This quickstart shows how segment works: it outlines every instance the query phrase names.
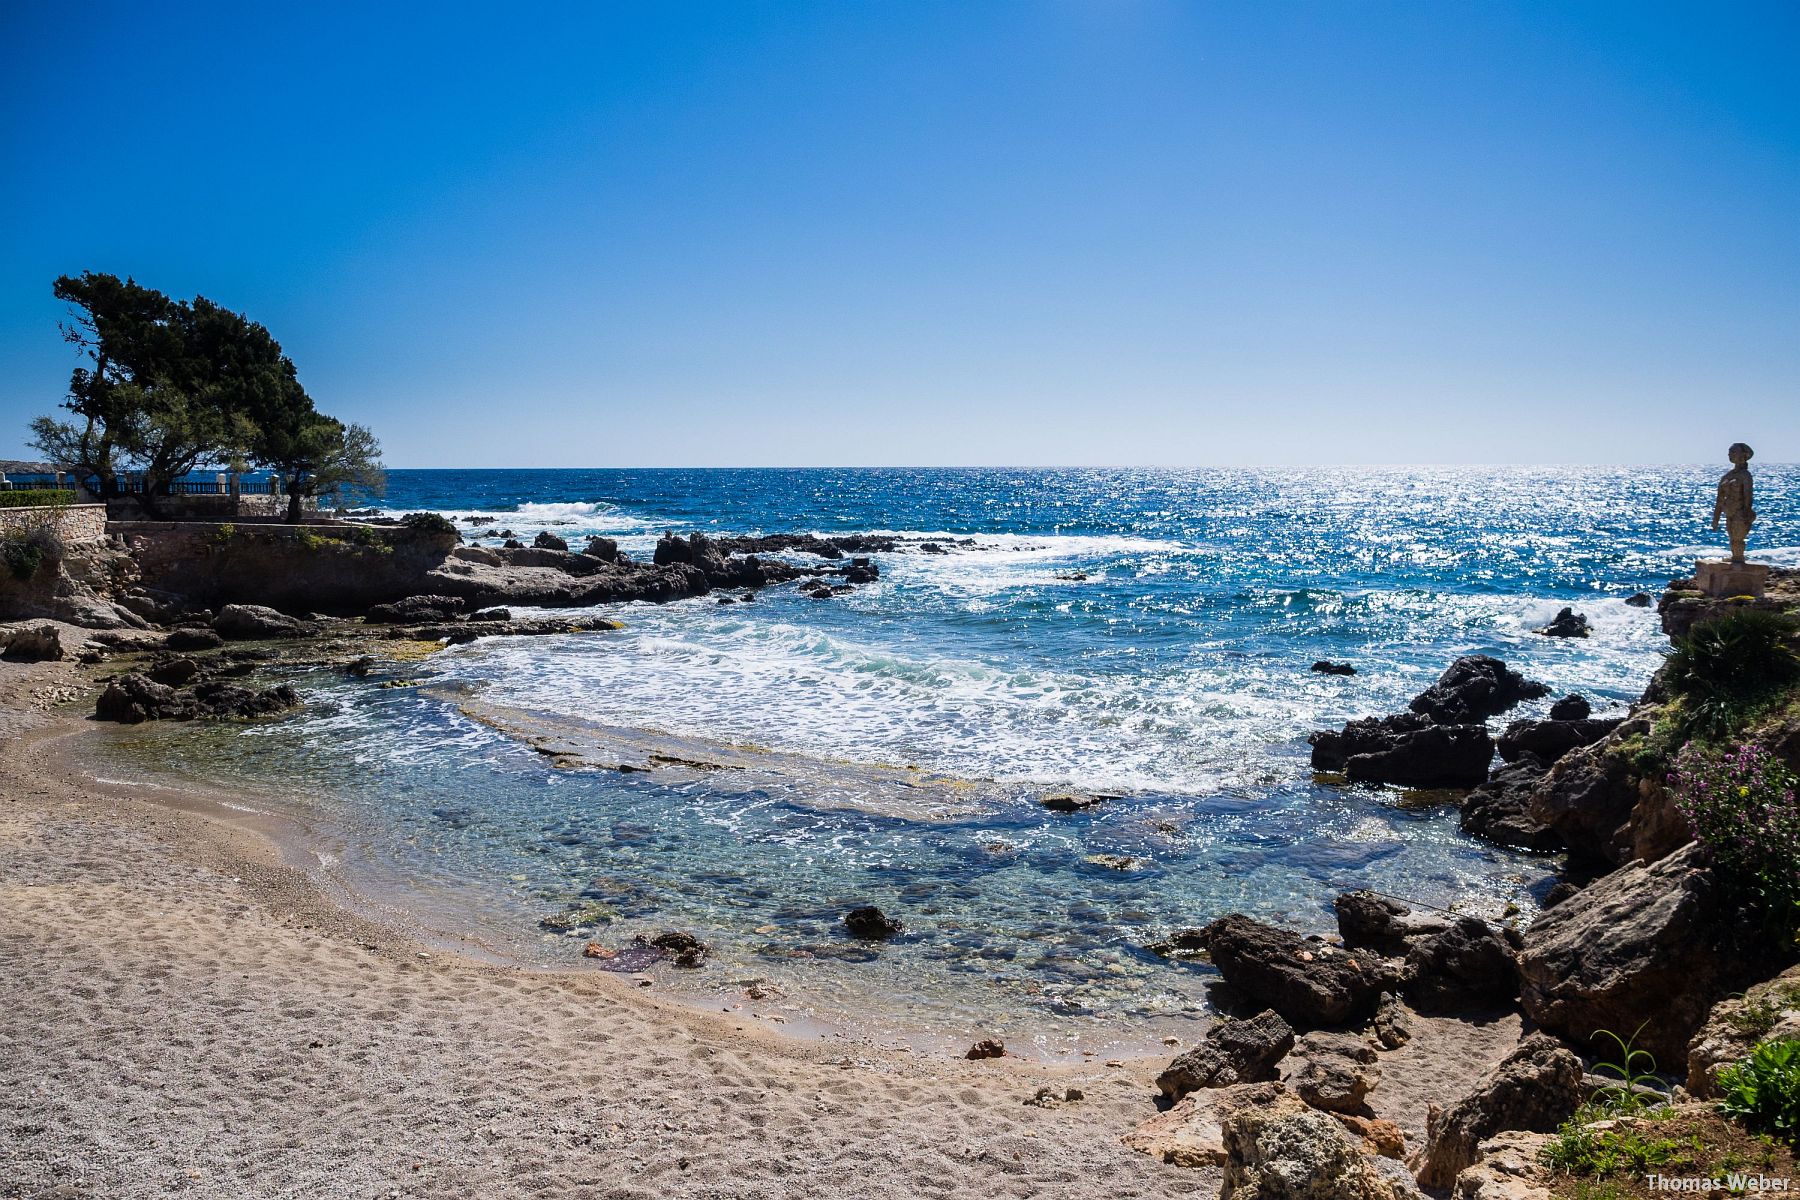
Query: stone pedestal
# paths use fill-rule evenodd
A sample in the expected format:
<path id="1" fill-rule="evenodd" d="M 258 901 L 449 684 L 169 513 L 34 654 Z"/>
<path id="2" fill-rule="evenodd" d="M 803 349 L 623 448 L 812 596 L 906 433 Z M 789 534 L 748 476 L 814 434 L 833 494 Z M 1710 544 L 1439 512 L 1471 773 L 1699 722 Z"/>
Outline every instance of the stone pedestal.
<path id="1" fill-rule="evenodd" d="M 1698 589 L 1709 598 L 1724 598 L 1740 596 L 1763 597 L 1771 568 L 1767 565 L 1751 563 L 1736 563 L 1725 560 L 1702 560 L 1697 563 L 1696 582 Z"/>

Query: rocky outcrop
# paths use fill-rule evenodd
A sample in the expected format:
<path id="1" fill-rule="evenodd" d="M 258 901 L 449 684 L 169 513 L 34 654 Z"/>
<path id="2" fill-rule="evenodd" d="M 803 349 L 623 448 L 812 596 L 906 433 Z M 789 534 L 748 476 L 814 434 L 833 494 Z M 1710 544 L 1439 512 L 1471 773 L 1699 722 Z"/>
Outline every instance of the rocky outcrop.
<path id="1" fill-rule="evenodd" d="M 1309 1028 L 1342 1024 L 1370 1016 L 1383 990 L 1396 990 L 1402 968 L 1372 951 L 1352 952 L 1232 913 L 1202 928 L 1199 939 L 1228 984 L 1253 1002 L 1270 1007 L 1294 1025 Z"/>
<path id="2" fill-rule="evenodd" d="M 1227 1161 L 1222 1124 L 1227 1117 L 1246 1104 L 1264 1103 L 1279 1092 L 1279 1084 L 1243 1084 L 1193 1091 L 1166 1110 L 1147 1119 L 1121 1138 L 1125 1145 L 1171 1165 L 1193 1168 L 1222 1167 Z"/>
<path id="3" fill-rule="evenodd" d="M 1310 669 L 1315 673 L 1338 676 L 1352 676 L 1358 673 L 1356 669 L 1352 664 L 1334 662 L 1327 660 L 1314 661 Z"/>
<path id="4" fill-rule="evenodd" d="M 262 640 L 305 636 L 316 628 L 312 624 L 283 614 L 266 606 L 247 604 L 228 604 L 214 618 L 212 624 L 214 631 L 227 640 Z"/>
<path id="5" fill-rule="evenodd" d="M 1413 939 L 1405 960 L 1405 997 L 1421 1011 L 1441 1012 L 1499 1008 L 1511 1005 L 1519 993 L 1520 979 L 1513 949 L 1505 937 L 1483 920 L 1466 916 L 1455 919 L 1446 929 Z"/>
<path id="6" fill-rule="evenodd" d="M 170 651 L 185 652 L 203 651 L 220 648 L 224 645 L 224 639 L 209 626 L 182 626 L 171 631 L 167 636 L 164 644 Z"/>
<path id="7" fill-rule="evenodd" d="M 1450 928 L 1451 920 L 1447 915 L 1427 912 L 1416 912 L 1409 906 L 1395 899 L 1372 891 L 1360 890 L 1340 894 L 1334 902 L 1338 929 L 1346 946 L 1352 948 L 1370 948 L 1384 955 L 1404 958 L 1419 938 L 1440 933 Z"/>
<path id="8" fill-rule="evenodd" d="M 1600 1030 L 1631 1038 L 1665 1068 L 1685 1064 L 1688 1042 L 1717 1000 L 1742 982 L 1738 974 L 1747 967 L 1731 949 L 1736 939 L 1732 918 L 1696 844 L 1653 864 L 1633 863 L 1615 871 L 1541 914 L 1526 931 L 1519 959 L 1524 1010 L 1531 1019 L 1584 1045 Z"/>
<path id="9" fill-rule="evenodd" d="M 1478 1161 L 1457 1174 L 1450 1200 L 1551 1200 L 1552 1173 L 1543 1161 L 1544 1153 L 1553 1139 L 1551 1134 L 1522 1131 L 1507 1131 L 1481 1142 L 1477 1149 Z"/>
<path id="10" fill-rule="evenodd" d="M 534 548 L 567 552 L 569 548 L 567 541 L 547 531 L 541 531 L 536 536 L 533 542 Z"/>
<path id="11" fill-rule="evenodd" d="M 1275 1091 L 1256 1103 L 1241 1103 L 1222 1120 L 1226 1160 L 1221 1200 L 1393 1200 L 1420 1195 L 1409 1176 L 1389 1160 L 1364 1154 L 1357 1140 L 1330 1114 L 1314 1109 L 1286 1091 Z"/>
<path id="12" fill-rule="evenodd" d="M 1552 705 L 1549 712 L 1549 719 L 1556 721 L 1585 720 L 1592 716 L 1591 704 L 1585 697 L 1577 693 L 1572 693 L 1561 698 Z"/>
<path id="13" fill-rule="evenodd" d="M 1400 737 L 1425 729 L 1431 724 L 1428 718 L 1412 713 L 1354 719 L 1337 731 L 1323 730 L 1312 733 L 1307 740 L 1311 746 L 1311 765 L 1314 770 L 1342 772 L 1352 757 L 1382 752 L 1391 748 Z"/>
<path id="14" fill-rule="evenodd" d="M 1521 720 L 1510 723 L 1495 743 L 1502 758 L 1510 764 L 1529 754 L 1546 764 L 1554 763 L 1573 750 L 1596 743 L 1607 737 L 1622 724 L 1622 719 Z"/>
<path id="15" fill-rule="evenodd" d="M 1428 1116 L 1426 1146 L 1417 1165 L 1418 1182 L 1428 1188 L 1449 1188 L 1464 1169 L 1476 1162 L 1480 1143 L 1503 1131 L 1516 1130 L 1550 1133 L 1573 1114 L 1582 1101 L 1582 1061 L 1555 1039 L 1539 1032 L 1526 1038 L 1469 1093 L 1446 1110 L 1433 1105 Z"/>
<path id="16" fill-rule="evenodd" d="M 62 661 L 67 655 L 60 630 L 56 625 L 46 624 L 33 627 L 21 627 L 8 630 L 0 629 L 0 647 L 6 660 L 20 662 Z"/>
<path id="17" fill-rule="evenodd" d="M 1637 723 L 1632 721 L 1605 740 L 1568 752 L 1535 784 L 1524 811 L 1533 822 L 1554 832 L 1572 852 L 1586 859 L 1618 863 L 1630 858 L 1630 840 L 1624 831 L 1639 797 L 1639 780 L 1631 762 L 1622 754 L 1614 753 L 1614 741 Z"/>
<path id="18" fill-rule="evenodd" d="M 1353 1034 L 1313 1032 L 1300 1039 L 1290 1060 L 1292 1069 L 1286 1084 L 1306 1103 L 1316 1108 L 1344 1114 L 1368 1115 L 1365 1097 L 1380 1080 L 1376 1051 L 1361 1037 Z"/>
<path id="19" fill-rule="evenodd" d="M 1493 771 L 1487 781 L 1467 794 L 1460 807 L 1460 827 L 1466 833 L 1506 846 L 1544 853 L 1552 852 L 1564 846 L 1560 835 L 1530 815 L 1529 808 L 1531 797 L 1548 772 L 1548 766 L 1533 755 L 1527 754 Z"/>
<path id="20" fill-rule="evenodd" d="M 610 538 L 596 536 L 589 539 L 583 551 L 585 555 L 607 562 L 616 561 L 619 557 L 619 548 L 617 542 Z"/>
<path id="21" fill-rule="evenodd" d="M 1716 1097 L 1718 1071 L 1749 1056 L 1757 1042 L 1800 1038 L 1800 966 L 1793 966 L 1775 978 L 1750 987 L 1741 995 L 1722 1000 L 1712 1008 L 1690 1043 L 1687 1054 L 1685 1087 L 1697 1100 Z"/>
<path id="22" fill-rule="evenodd" d="M 277 714 L 299 706 L 303 700 L 297 691 L 287 684 L 261 691 L 218 680 L 203 682 L 186 691 L 132 672 L 114 679 L 96 699 L 95 719 L 131 724 L 152 720 L 190 720 L 205 717 L 247 719 Z"/>
<path id="23" fill-rule="evenodd" d="M 1434 724 L 1449 725 L 1480 723 L 1505 712 L 1524 700 L 1540 698 L 1549 693 L 1544 685 L 1527 679 L 1501 660 L 1485 655 L 1469 655 L 1455 660 L 1433 685 L 1411 702 L 1410 711 L 1427 717 Z"/>
<path id="24" fill-rule="evenodd" d="M 1351 780 L 1419 788 L 1472 788 L 1485 780 L 1495 747 L 1485 725 L 1436 725 L 1398 735 L 1385 749 L 1353 756 L 1345 764 L 1344 772 Z"/>
<path id="25" fill-rule="evenodd" d="M 1295 1046 L 1294 1030 L 1274 1011 L 1266 1011 L 1253 1018 L 1242 1020 L 1222 1019 L 1211 1027 L 1200 1045 L 1176 1057 L 1155 1081 L 1160 1092 L 1167 1100 L 1178 1101 L 1193 1091 L 1205 1088 L 1220 1088 L 1238 1084 L 1270 1081 L 1276 1078 L 1276 1063 Z"/>
<path id="26" fill-rule="evenodd" d="M 1583 614 L 1576 613 L 1569 607 L 1564 607 L 1556 615 L 1549 624 L 1533 631 L 1544 636 L 1568 638 L 1585 638 L 1590 636 L 1591 628 L 1587 617 Z"/>
<path id="27" fill-rule="evenodd" d="M 371 624 L 410 624 L 453 620 L 465 610 L 466 602 L 459 597 L 424 594 L 406 597 L 396 602 L 372 606 L 365 615 L 365 622 Z"/>

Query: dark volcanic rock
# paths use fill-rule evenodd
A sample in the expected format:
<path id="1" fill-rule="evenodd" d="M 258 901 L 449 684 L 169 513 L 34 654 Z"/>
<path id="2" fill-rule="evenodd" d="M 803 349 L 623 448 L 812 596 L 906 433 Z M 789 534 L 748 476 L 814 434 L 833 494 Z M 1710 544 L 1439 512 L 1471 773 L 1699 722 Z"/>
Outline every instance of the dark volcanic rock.
<path id="1" fill-rule="evenodd" d="M 1563 607 L 1547 626 L 1533 631 L 1545 636 L 1587 638 L 1591 631 L 1588 620 L 1585 615 L 1576 613 L 1569 607 Z"/>
<path id="2" fill-rule="evenodd" d="M 210 628 L 191 626 L 178 628 L 170 632 L 164 643 L 168 650 L 186 652 L 201 651 L 219 648 L 224 644 L 224 640 L 219 634 Z"/>
<path id="3" fill-rule="evenodd" d="M 1585 720 L 1592 715 L 1591 705 L 1585 697 L 1579 694 L 1570 694 L 1552 704 L 1549 714 L 1550 719 L 1556 721 Z"/>
<path id="4" fill-rule="evenodd" d="M 1295 1032 L 1276 1012 L 1269 1010 L 1247 1020 L 1221 1020 L 1209 1029 L 1200 1045 L 1176 1057 L 1155 1081 L 1162 1095 L 1173 1103 L 1195 1090 L 1274 1080 L 1278 1076 L 1275 1064 L 1295 1046 Z"/>
<path id="5" fill-rule="evenodd" d="M 583 552 L 585 555 L 609 562 L 614 561 L 618 558 L 619 552 L 617 543 L 614 539 L 597 536 L 590 538 Z"/>
<path id="6" fill-rule="evenodd" d="M 1518 761 L 1522 756 L 1530 755 L 1547 764 L 1554 763 L 1572 750 L 1598 742 L 1610 734 L 1622 723 L 1622 719 L 1589 719 L 1520 720 L 1510 723 L 1495 743 L 1501 756 L 1508 762 Z"/>
<path id="7" fill-rule="evenodd" d="M 1352 948 L 1369 948 L 1387 956 L 1404 957 L 1418 939 L 1445 932 L 1451 925 L 1451 918 L 1433 913 L 1415 913 L 1407 904 L 1371 891 L 1360 890 L 1339 894 L 1334 903 L 1339 931 L 1346 946 Z"/>
<path id="8" fill-rule="evenodd" d="M 1519 993 L 1519 972 L 1512 949 L 1503 936 L 1481 919 L 1463 916 L 1443 931 L 1415 940 L 1406 957 L 1406 997 L 1417 1009 L 1427 1012 L 1498 1008 L 1510 1005 Z"/>
<path id="9" fill-rule="evenodd" d="M 1433 685 L 1411 702 L 1410 709 L 1437 724 L 1458 725 L 1483 722 L 1508 710 L 1523 700 L 1539 698 L 1549 693 L 1544 685 L 1527 679 L 1500 660 L 1487 655 L 1470 655 L 1456 659 Z"/>
<path id="10" fill-rule="evenodd" d="M 1527 754 L 1494 771 L 1488 781 L 1468 794 L 1461 804 L 1460 826 L 1464 832 L 1507 846 L 1539 852 L 1551 852 L 1563 846 L 1561 836 L 1528 814 L 1528 803 L 1533 792 L 1547 773 L 1548 766 L 1532 755 Z"/>
<path id="11" fill-rule="evenodd" d="M 1407 713 L 1353 720 L 1340 731 L 1323 730 L 1312 733 L 1308 739 L 1311 748 L 1311 767 L 1321 771 L 1342 771 L 1352 756 L 1390 750 L 1402 735 L 1424 729 L 1429 725 L 1429 720 L 1417 714 Z"/>
<path id="12" fill-rule="evenodd" d="M 877 906 L 859 906 L 845 915 L 843 922 L 848 932 L 857 937 L 868 940 L 884 940 L 905 932 L 902 921 L 886 916 Z"/>
<path id="13" fill-rule="evenodd" d="M 1444 1111 L 1433 1105 L 1428 1120 L 1427 1145 L 1417 1170 L 1419 1184 L 1432 1188 L 1449 1188 L 1458 1173 L 1476 1161 L 1480 1142 L 1506 1129 L 1551 1133 L 1574 1113 L 1583 1100 L 1581 1060 L 1553 1038 L 1536 1032 L 1526 1038 L 1468 1094 Z"/>
<path id="14" fill-rule="evenodd" d="M 230 604 L 223 607 L 212 621 L 214 630 L 228 640 L 251 640 L 298 637 L 311 632 L 311 625 L 264 606 L 241 604 Z"/>
<path id="15" fill-rule="evenodd" d="M 1625 598 L 1624 603 L 1632 607 L 1649 608 L 1654 601 L 1648 593 L 1639 592 Z"/>
<path id="16" fill-rule="evenodd" d="M 364 616 L 367 624 L 406 624 L 452 620 L 465 609 L 466 602 L 460 597 L 433 595 L 415 595 L 394 602 L 372 606 Z"/>
<path id="17" fill-rule="evenodd" d="M 541 531 L 536 536 L 533 543 L 534 548 L 567 552 L 569 548 L 567 540 L 545 531 Z"/>
<path id="18" fill-rule="evenodd" d="M 1526 932 L 1520 958 L 1523 1010 L 1535 1022 L 1584 1044 L 1602 1029 L 1628 1038 L 1636 1031 L 1635 1045 L 1653 1054 L 1659 1066 L 1675 1070 L 1685 1061 L 1687 1043 L 1717 1000 L 1745 983 L 1737 975 L 1759 965 L 1734 951 L 1734 913 L 1722 896 L 1697 844 L 1652 864 L 1632 863 L 1609 874 L 1539 915 Z"/>
<path id="19" fill-rule="evenodd" d="M 1348 952 L 1286 930 L 1263 924 L 1241 914 L 1229 914 L 1204 927 L 1200 939 L 1226 981 L 1254 1002 L 1267 1005 L 1296 1026 L 1311 1027 L 1339 1024 L 1371 1014 L 1381 991 L 1395 989 L 1401 969 L 1372 951 Z"/>
<path id="20" fill-rule="evenodd" d="M 192 705 L 179 702 L 175 688 L 156 683 L 141 675 L 133 673 L 121 676 L 109 683 L 97 699 L 95 717 L 100 720 L 134 724 L 153 719 L 175 719 L 178 711 L 183 718 L 192 716 Z"/>
<path id="21" fill-rule="evenodd" d="M 1484 725 L 1436 725 L 1398 735 L 1386 749 L 1353 755 L 1345 764 L 1344 772 L 1351 780 L 1421 788 L 1475 787 L 1485 780 L 1493 755 L 1493 741 Z"/>
<path id="22" fill-rule="evenodd" d="M 187 692 L 133 673 L 114 679 L 96 700 L 96 719 L 132 724 L 150 720 L 187 720 L 203 717 L 248 719 L 290 710 L 302 703 L 299 693 L 288 684 L 261 691 L 219 681 L 201 683 Z"/>
<path id="23" fill-rule="evenodd" d="M 1532 789 L 1525 812 L 1533 821 L 1556 832 L 1571 851 L 1588 859 L 1617 862 L 1629 857 L 1629 839 L 1624 832 L 1640 793 L 1630 762 L 1622 755 L 1610 753 L 1611 742 L 1603 741 L 1565 753 Z M 1641 722 L 1633 721 L 1614 733 L 1617 738 Z"/>
<path id="24" fill-rule="evenodd" d="M 1316 673 L 1340 676 L 1352 676 L 1358 672 L 1352 664 L 1334 662 L 1327 660 L 1314 661 L 1310 669 Z"/>

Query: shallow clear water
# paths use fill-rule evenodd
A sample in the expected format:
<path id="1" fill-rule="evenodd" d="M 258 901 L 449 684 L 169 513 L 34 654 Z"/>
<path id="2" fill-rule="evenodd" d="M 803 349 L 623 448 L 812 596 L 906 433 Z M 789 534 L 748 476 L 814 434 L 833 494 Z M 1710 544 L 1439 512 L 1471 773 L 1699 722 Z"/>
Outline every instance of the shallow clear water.
<path id="1" fill-rule="evenodd" d="M 799 1009 L 957 1034 L 1000 1027 L 1054 1049 L 1159 1029 L 1204 1004 L 1205 971 L 1157 961 L 1139 946 L 1234 908 L 1323 929 L 1334 891 L 1356 885 L 1494 914 L 1530 899 L 1546 864 L 1461 838 L 1452 808 L 1314 783 L 1306 764 L 1306 731 L 1401 707 L 1458 653 L 1493 652 L 1561 691 L 1582 690 L 1603 710 L 1635 697 L 1665 647 L 1654 613 L 1623 604 L 1632 591 L 1656 591 L 1707 546 L 1711 468 L 1241 471 L 767 471 L 393 472 L 389 508 L 500 516 L 485 532 L 607 534 L 645 555 L 660 530 L 909 532 L 975 540 L 950 555 L 880 554 L 881 581 L 825 603 L 776 587 L 754 604 L 625 605 L 622 633 L 477 642 L 394 672 L 476 687 L 483 702 L 598 723 L 738 742 L 848 763 L 884 763 L 1034 786 L 992 793 L 950 818 L 909 820 L 844 804 L 830 777 L 742 782 L 562 770 L 433 693 L 310 677 L 304 714 L 258 727 L 170 727 L 133 731 L 120 745 L 134 763 L 235 784 L 299 787 L 342 834 L 337 850 L 353 876 L 511 952 L 577 964 L 584 938 L 545 938 L 534 921 L 579 897 L 605 902 L 615 917 L 593 937 L 617 945 L 637 931 L 691 927 L 721 949 L 717 964 L 681 983 L 722 992 L 752 977 L 776 981 Z M 1800 562 L 1792 467 L 1759 470 L 1758 558 Z M 837 918 L 854 903 L 876 903 L 908 922 L 907 938 L 875 948 L 844 938 Z M 1061 786 L 1127 793 L 1089 814 L 1047 814 L 1031 794 Z M 1582 642 L 1529 632 L 1570 602 L 1589 615 L 1596 634 Z M 1310 674 L 1318 657 L 1354 662 L 1351 679 Z M 1087 861 L 1100 853 L 1138 860 L 1128 872 Z"/>

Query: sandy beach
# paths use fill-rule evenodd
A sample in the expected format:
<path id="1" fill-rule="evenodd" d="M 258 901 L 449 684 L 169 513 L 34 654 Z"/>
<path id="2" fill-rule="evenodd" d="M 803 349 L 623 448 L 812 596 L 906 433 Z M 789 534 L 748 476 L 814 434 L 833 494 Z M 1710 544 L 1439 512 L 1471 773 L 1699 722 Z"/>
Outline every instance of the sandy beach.
<path id="1" fill-rule="evenodd" d="M 976 1062 L 789 1036 L 730 1013 L 703 1013 L 615 975 L 527 970 L 461 960 L 347 910 L 309 871 L 285 861 L 275 842 L 201 796 L 141 795 L 85 774 L 71 746 L 84 721 L 54 710 L 77 686 L 70 664 L 0 665 L 0 796 L 0 1045 L 0 1195 L 77 1197 L 498 1196 L 640 1197 L 1216 1195 L 1218 1174 L 1162 1164 L 1121 1144 L 1120 1137 L 1155 1112 L 1153 1079 L 1163 1058 L 1073 1068 L 1006 1059 Z M 1431 1020 L 1405 1049 L 1386 1056 L 1374 1107 L 1419 1139 L 1428 1101 L 1452 1098 L 1515 1041 L 1516 1017 L 1481 1026 Z M 1049 1109 L 1024 1104 L 1042 1087 L 1081 1089 L 1084 1099 Z"/>

